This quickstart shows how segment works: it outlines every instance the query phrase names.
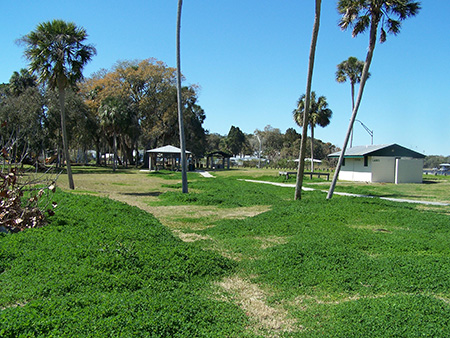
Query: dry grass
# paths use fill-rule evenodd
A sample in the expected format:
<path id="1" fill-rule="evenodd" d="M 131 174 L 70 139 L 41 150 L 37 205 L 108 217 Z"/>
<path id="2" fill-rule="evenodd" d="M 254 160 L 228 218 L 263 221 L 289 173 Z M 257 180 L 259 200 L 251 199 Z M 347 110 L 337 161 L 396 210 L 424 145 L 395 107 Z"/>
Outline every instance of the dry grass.
<path id="1" fill-rule="evenodd" d="M 162 186 L 169 183 L 178 183 L 178 181 L 168 181 L 158 177 L 149 177 L 148 173 L 135 170 L 131 170 L 126 173 L 87 173 L 74 175 L 75 187 L 75 193 L 93 193 L 129 204 L 140 208 L 152 214 L 161 221 L 162 224 L 173 229 L 182 229 L 188 227 L 192 230 L 201 230 L 205 228 L 205 218 L 207 217 L 212 222 L 222 219 L 242 219 L 248 217 L 252 217 L 269 210 L 271 206 L 258 206 L 235 208 L 219 208 L 212 206 L 195 206 L 191 205 L 169 206 L 154 206 L 148 205 L 152 202 L 158 201 L 158 196 L 171 189 Z M 58 186 L 64 190 L 68 190 L 68 183 L 66 175 L 62 175 L 58 181 Z M 199 222 L 185 222 L 186 218 L 199 219 Z"/>
<path id="2" fill-rule="evenodd" d="M 273 337 L 275 332 L 292 332 L 302 328 L 301 326 L 297 326 L 295 320 L 288 317 L 288 312 L 279 306 L 276 307 L 270 306 L 266 303 L 266 293 L 257 285 L 241 278 L 237 276 L 227 278 L 216 284 L 231 295 L 232 300 L 245 311 L 247 315 L 254 324 L 255 331 L 269 331 L 273 334 L 269 335 Z"/>
<path id="3" fill-rule="evenodd" d="M 254 239 L 260 241 L 261 243 L 261 249 L 265 249 L 281 244 L 285 244 L 289 241 L 288 240 L 286 237 L 270 236 L 268 237 L 254 237 Z"/>
<path id="4" fill-rule="evenodd" d="M 173 233 L 177 235 L 179 238 L 185 242 L 194 242 L 200 240 L 211 240 L 211 237 L 207 236 L 205 236 L 193 233 L 185 233 L 179 230 L 173 230 Z"/>

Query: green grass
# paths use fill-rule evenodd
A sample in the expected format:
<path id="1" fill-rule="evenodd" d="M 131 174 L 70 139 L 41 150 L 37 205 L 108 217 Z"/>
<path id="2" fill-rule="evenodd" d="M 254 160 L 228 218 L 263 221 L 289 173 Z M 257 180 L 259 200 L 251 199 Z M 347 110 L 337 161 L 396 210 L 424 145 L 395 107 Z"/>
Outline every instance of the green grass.
<path id="1" fill-rule="evenodd" d="M 158 337 L 206 337 L 243 336 L 246 322 L 243 312 L 232 304 L 212 300 L 210 282 L 233 271 L 235 263 L 212 252 L 201 250 L 178 240 L 152 216 L 136 208 L 106 199 L 62 193 L 58 193 L 56 197 L 59 207 L 49 226 L 13 235 L 1 235 L 0 240 L 0 308 L 0 337 L 34 337 L 88 336 L 93 337 L 118 336 L 125 337 L 147 336 Z"/>
<path id="2" fill-rule="evenodd" d="M 404 184 L 382 183 L 372 183 L 340 181 L 336 184 L 335 192 L 342 192 L 380 197 L 430 201 L 438 201 L 450 203 L 450 176 L 439 176 L 423 175 L 423 184 Z M 260 175 L 253 177 L 249 174 L 253 172 L 237 172 L 233 175 L 228 174 L 230 177 L 248 179 L 254 179 L 263 181 L 294 184 L 296 183 L 296 175 L 291 175 L 288 179 L 273 172 L 265 173 L 262 169 Z M 324 178 L 316 178 L 310 179 L 306 174 L 304 177 L 304 186 L 320 190 L 328 190 L 330 186 L 333 173 L 330 173 L 330 180 L 328 181 Z"/>
<path id="3" fill-rule="evenodd" d="M 259 336 L 304 337 L 450 337 L 450 215 L 447 208 L 436 210 L 417 205 L 372 199 L 336 196 L 327 201 L 322 191 L 304 192 L 301 201 L 292 201 L 293 189 L 241 181 L 236 178 L 255 178 L 248 170 L 240 177 L 237 170 L 226 173 L 218 172 L 216 179 L 205 179 L 196 174 L 190 175 L 189 194 L 180 193 L 179 172 L 144 176 L 150 181 L 163 177 L 168 191 L 159 195 L 158 202 L 148 202 L 154 207 L 190 205 L 220 212 L 246 207 L 271 205 L 270 210 L 252 217 L 216 219 L 215 215 L 188 213 L 176 217 L 177 224 L 183 222 L 182 232 L 197 235 L 204 239 L 193 243 L 185 243 L 176 238 L 152 216 L 136 208 L 99 197 L 57 193 L 59 206 L 48 227 L 0 237 L 0 336 L 46 336 L 254 337 Z M 256 329 L 255 319 L 238 306 L 243 303 L 214 284 L 228 276 L 237 276 L 264 291 L 266 305 L 285 310 L 288 318 L 296 321 L 291 332 L 275 328 Z M 393 185 L 383 185 L 384 193 L 397 194 Z M 264 179 L 282 180 L 261 170 Z M 404 193 L 411 197 L 413 187 L 407 186 Z M 428 189 L 448 182 L 442 179 Z"/>
<path id="4" fill-rule="evenodd" d="M 241 274 L 257 284 L 270 288 L 272 294 L 271 301 L 276 304 L 284 303 L 308 330 L 290 333 L 289 337 L 330 336 L 347 337 L 351 336 L 372 337 L 401 336 L 446 336 L 450 334 L 450 216 L 429 211 L 422 211 L 413 205 L 361 198 L 335 197 L 327 202 L 321 192 L 304 193 L 302 201 L 289 200 L 293 190 L 227 179 L 194 181 L 191 186 L 200 191 L 188 197 L 179 193 L 167 193 L 162 195 L 164 201 L 173 204 L 213 204 L 232 207 L 272 203 L 272 210 L 251 218 L 240 220 L 223 220 L 215 222 L 215 226 L 196 232 L 213 238 L 212 242 L 202 242 L 203 247 L 217 248 L 219 242 L 220 249 L 237 254 L 241 259 L 239 265 Z M 262 249 L 260 238 L 285 238 L 283 243 Z M 298 311 L 293 304 L 304 297 L 308 297 L 307 310 Z"/>
<path id="5" fill-rule="evenodd" d="M 289 190 L 281 190 L 276 187 L 256 184 L 249 184 L 240 180 L 218 177 L 214 179 L 208 178 L 201 178 L 190 182 L 189 187 L 192 191 L 188 194 L 184 194 L 180 192 L 181 183 L 166 186 L 171 187 L 175 190 L 164 193 L 160 197 L 161 201 L 156 204 L 184 204 L 207 205 L 221 207 L 238 207 L 258 205 L 270 205 L 277 201 L 285 200 L 290 198 L 292 194 Z"/>

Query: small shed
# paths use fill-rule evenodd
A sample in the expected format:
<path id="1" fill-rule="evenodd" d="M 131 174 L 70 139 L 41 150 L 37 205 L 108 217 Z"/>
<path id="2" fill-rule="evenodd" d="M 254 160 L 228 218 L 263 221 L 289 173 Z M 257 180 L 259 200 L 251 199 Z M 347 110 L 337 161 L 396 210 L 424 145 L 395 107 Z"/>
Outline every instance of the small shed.
<path id="1" fill-rule="evenodd" d="M 207 154 L 206 168 L 209 169 L 230 169 L 230 159 L 233 155 L 220 151 L 215 151 Z M 222 160 L 222 164 L 216 164 L 214 160 L 214 156 L 216 159 L 220 159 Z"/>
<path id="2" fill-rule="evenodd" d="M 171 170 L 177 170 L 181 169 L 181 149 L 171 145 L 168 145 L 161 147 L 146 151 L 149 153 L 149 169 L 152 170 L 166 169 Z M 186 150 L 186 155 L 188 162 L 191 152 Z"/>
<path id="3" fill-rule="evenodd" d="M 425 155 L 401 146 L 397 144 L 359 146 L 346 149 L 344 156 L 344 160 L 339 175 L 339 179 L 350 181 L 370 182 L 403 183 L 422 183 L 423 161 Z M 341 152 L 337 152 L 327 155 L 331 158 L 336 158 L 340 156 Z"/>

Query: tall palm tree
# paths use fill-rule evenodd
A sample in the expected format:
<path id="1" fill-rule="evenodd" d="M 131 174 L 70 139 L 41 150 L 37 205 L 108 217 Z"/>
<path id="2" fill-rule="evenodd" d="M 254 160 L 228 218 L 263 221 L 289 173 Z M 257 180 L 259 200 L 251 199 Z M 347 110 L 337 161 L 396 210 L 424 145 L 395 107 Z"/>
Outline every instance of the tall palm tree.
<path id="1" fill-rule="evenodd" d="M 349 80 L 351 85 L 352 110 L 353 111 L 355 104 L 354 98 L 355 94 L 355 84 L 360 82 L 362 73 L 364 66 L 364 62 L 359 60 L 355 57 L 351 57 L 337 65 L 336 78 L 336 82 L 343 83 Z M 350 139 L 350 147 L 352 147 L 353 133 L 353 127 Z M 368 73 L 368 78 L 370 77 L 370 73 Z"/>
<path id="2" fill-rule="evenodd" d="M 303 117 L 301 145 L 300 144 L 299 164 L 297 174 L 295 192 L 294 199 L 296 200 L 301 199 L 301 194 L 303 182 L 304 166 L 304 162 L 306 150 L 306 142 L 308 122 L 309 113 L 311 88 L 315 56 L 315 53 L 318 35 L 320 23 L 321 0 L 315 0 L 315 16 L 309 57 L 308 70 L 306 90 L 305 101 L 305 105 L 306 109 Z"/>
<path id="3" fill-rule="evenodd" d="M 74 185 L 69 156 L 67 134 L 66 130 L 65 99 L 66 88 L 74 84 L 78 81 L 82 79 L 82 71 L 87 62 L 96 54 L 96 49 L 91 45 L 84 44 L 87 34 L 84 28 L 78 27 L 73 23 L 60 20 L 54 20 L 39 24 L 35 30 L 24 36 L 21 40 L 26 46 L 24 54 L 30 62 L 29 69 L 38 75 L 39 81 L 48 85 L 50 89 L 58 91 L 61 114 L 61 126 L 64 152 L 67 168 L 70 189 L 74 189 Z"/>
<path id="4" fill-rule="evenodd" d="M 355 37 L 369 29 L 369 44 L 363 69 L 357 99 L 353 111 L 342 149 L 329 191 L 327 195 L 327 199 L 331 199 L 333 194 L 344 156 L 356 116 L 361 102 L 365 84 L 368 78 L 370 65 L 372 60 L 378 34 L 380 30 L 380 43 L 386 42 L 387 33 L 391 33 L 395 35 L 400 32 L 401 22 L 407 18 L 414 16 L 418 13 L 421 7 L 419 2 L 408 0 L 339 0 L 338 5 L 338 11 L 342 16 L 339 25 L 343 31 L 349 27 L 353 27 L 352 36 Z"/>
<path id="5" fill-rule="evenodd" d="M 182 193 L 188 193 L 187 170 L 186 151 L 184 129 L 183 121 L 182 100 L 181 74 L 181 65 L 180 67 L 181 62 L 180 51 L 180 34 L 181 22 L 182 0 L 178 0 L 177 19 L 177 34 L 176 38 L 177 70 L 177 94 L 178 114 L 179 130 L 181 153 L 182 181 Z"/>
<path id="6" fill-rule="evenodd" d="M 314 129 L 316 125 L 323 127 L 327 126 L 330 122 L 332 111 L 328 108 L 328 104 L 325 96 L 321 96 L 316 99 L 316 94 L 313 90 L 311 93 L 309 115 L 309 126 L 311 129 L 311 171 L 314 172 Z M 301 127 L 303 126 L 303 117 L 305 110 L 305 99 L 306 95 L 304 93 L 299 99 L 297 103 L 297 108 L 293 112 L 293 116 L 296 123 Z"/>

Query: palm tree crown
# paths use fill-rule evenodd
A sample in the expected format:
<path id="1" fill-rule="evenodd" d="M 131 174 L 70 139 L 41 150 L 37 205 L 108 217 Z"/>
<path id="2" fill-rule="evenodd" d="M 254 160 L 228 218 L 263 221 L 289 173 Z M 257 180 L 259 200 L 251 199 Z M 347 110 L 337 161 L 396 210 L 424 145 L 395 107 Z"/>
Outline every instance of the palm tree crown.
<path id="1" fill-rule="evenodd" d="M 387 33 L 391 33 L 397 35 L 400 31 L 402 21 L 409 17 L 414 16 L 418 13 L 421 7 L 419 2 L 408 0 L 339 0 L 338 5 L 338 11 L 342 16 L 339 25 L 345 31 L 348 27 L 352 27 L 352 36 L 355 37 L 359 34 L 364 32 L 371 24 L 376 23 L 376 26 L 381 20 L 381 27 L 380 42 L 386 42 Z"/>
<path id="2" fill-rule="evenodd" d="M 68 23 L 62 20 L 55 20 L 39 24 L 36 29 L 21 39 L 26 45 L 25 56 L 30 62 L 29 68 L 33 72 L 37 73 L 40 82 L 46 82 L 52 90 L 61 86 L 67 89 L 67 86 L 76 82 L 82 79 L 82 70 L 85 65 L 96 53 L 96 49 L 91 45 L 86 45 L 82 43 L 87 38 L 87 34 L 84 28 L 78 27 L 73 23 Z"/>
<path id="3" fill-rule="evenodd" d="M 316 94 L 313 90 L 311 93 L 311 98 L 309 114 L 309 126 L 313 129 L 317 125 L 324 127 L 328 125 L 330 121 L 332 115 L 332 111 L 328 108 L 328 104 L 325 96 L 321 96 L 316 99 Z M 297 103 L 297 108 L 293 112 L 294 120 L 299 126 L 303 126 L 303 116 L 305 109 L 305 93 L 299 99 Z"/>
<path id="4" fill-rule="evenodd" d="M 359 60 L 355 57 L 351 57 L 337 65 L 336 77 L 336 81 L 340 83 L 344 83 L 348 79 L 352 85 L 360 82 L 361 78 L 362 71 L 364 66 L 364 62 Z M 368 76 L 370 78 L 370 72 Z"/>
<path id="5" fill-rule="evenodd" d="M 355 57 L 351 57 L 337 65 L 336 77 L 336 81 L 340 83 L 346 82 L 347 78 L 349 79 L 351 85 L 351 89 L 352 109 L 353 110 L 355 103 L 355 84 L 360 83 L 363 70 L 364 66 L 364 62 L 359 60 Z M 350 147 L 352 147 L 353 135 L 353 128 L 350 141 Z M 370 73 L 368 73 L 366 78 L 370 78 Z"/>
<path id="6" fill-rule="evenodd" d="M 327 126 L 330 122 L 332 111 L 328 108 L 328 104 L 325 96 L 321 96 L 316 99 L 316 93 L 312 90 L 310 98 L 310 107 L 308 115 L 308 124 L 311 129 L 311 171 L 314 171 L 314 129 L 316 125 L 323 127 Z M 306 96 L 304 93 L 299 99 L 297 103 L 297 108 L 293 112 L 293 116 L 295 121 L 299 126 L 303 126 L 305 107 Z"/>

